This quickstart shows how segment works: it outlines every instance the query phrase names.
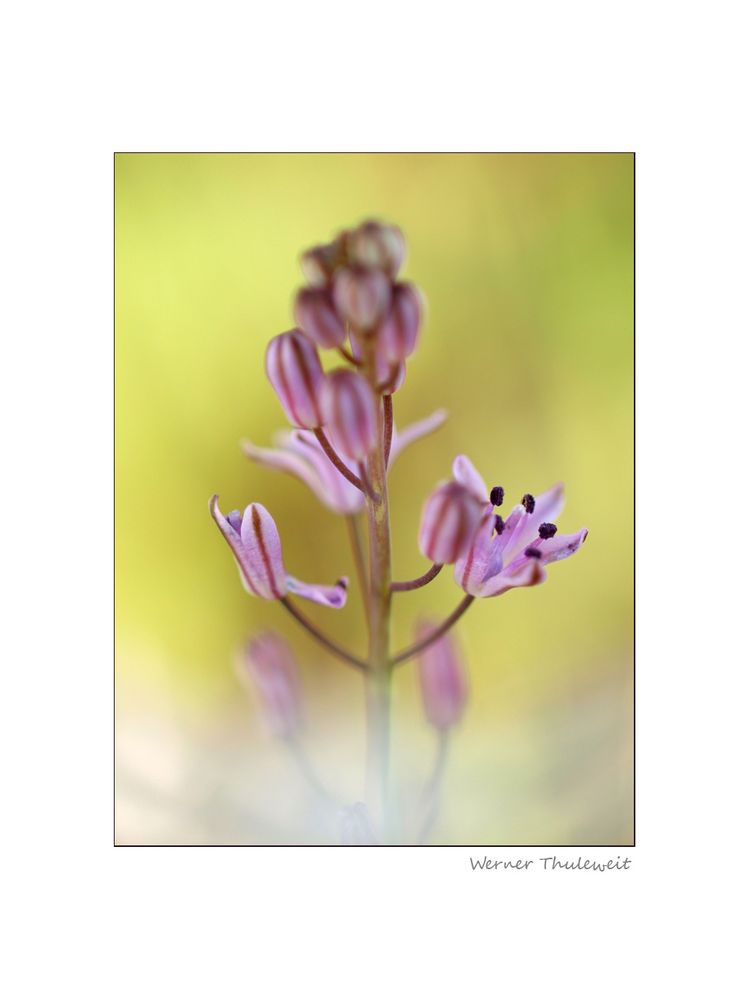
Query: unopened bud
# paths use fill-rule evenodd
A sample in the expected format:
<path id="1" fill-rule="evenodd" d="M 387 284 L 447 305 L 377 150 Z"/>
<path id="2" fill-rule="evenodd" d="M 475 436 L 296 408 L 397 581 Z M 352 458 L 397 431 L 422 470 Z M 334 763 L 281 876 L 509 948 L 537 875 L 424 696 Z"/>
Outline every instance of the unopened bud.
<path id="1" fill-rule="evenodd" d="M 460 719 L 466 703 L 468 690 L 466 672 L 453 635 L 448 632 L 418 655 L 418 668 L 423 704 L 428 721 L 438 729 L 446 729 L 456 724 Z M 418 642 L 427 638 L 435 629 L 438 623 L 422 619 L 416 628 L 416 638 Z"/>
<path id="2" fill-rule="evenodd" d="M 330 293 L 325 289 L 319 288 L 307 289 L 299 290 L 296 298 L 294 310 L 297 324 L 305 334 L 321 348 L 335 348 L 341 346 L 346 338 L 346 329 L 334 308 Z"/>
<path id="3" fill-rule="evenodd" d="M 385 271 L 391 278 L 395 278 L 404 261 L 406 250 L 405 242 L 402 232 L 398 227 L 370 220 L 363 223 L 350 234 L 348 242 L 348 253 L 352 262 L 368 268 L 375 268 Z"/>
<path id="4" fill-rule="evenodd" d="M 300 259 L 300 266 L 306 281 L 314 288 L 326 287 L 332 279 L 335 269 L 344 262 L 343 251 L 343 237 L 339 238 L 330 243 L 318 245 L 311 248 L 303 253 Z"/>
<path id="5" fill-rule="evenodd" d="M 301 692 L 298 667 L 293 652 L 285 640 L 278 634 L 269 631 L 260 634 L 246 644 L 238 669 L 241 682 L 251 681 L 260 699 L 264 718 L 272 733 L 280 738 L 289 738 L 299 730 L 301 719 Z"/>
<path id="6" fill-rule="evenodd" d="M 410 356 L 416 346 L 420 326 L 421 312 L 419 293 L 414 285 L 407 283 L 402 283 L 394 286 L 392 293 L 391 307 L 377 334 L 378 348 L 388 362 L 401 362 Z"/>
<path id="7" fill-rule="evenodd" d="M 357 461 L 365 458 L 375 445 L 378 433 L 377 405 L 370 385 L 360 373 L 349 369 L 340 368 L 330 372 L 326 377 L 321 397 L 322 410 L 326 427 L 330 434 L 334 447 L 346 458 Z"/>
<path id="8" fill-rule="evenodd" d="M 359 330 L 368 331 L 376 327 L 387 311 L 390 303 L 390 283 L 386 275 L 380 270 L 357 267 L 346 267 L 339 270 L 334 277 L 333 290 L 334 303 L 341 320 L 349 323 Z"/>
<path id="9" fill-rule="evenodd" d="M 310 429 L 318 428 L 323 423 L 319 403 L 319 398 L 325 379 L 316 348 L 311 341 L 298 330 L 292 330 L 278 335 L 271 340 L 266 351 L 266 372 L 291 424 Z"/>
<path id="10" fill-rule="evenodd" d="M 419 546 L 423 555 L 435 563 L 452 564 L 465 555 L 470 546 L 481 521 L 484 506 L 472 492 L 463 485 L 454 480 L 437 487 L 424 503 L 419 533 Z"/>

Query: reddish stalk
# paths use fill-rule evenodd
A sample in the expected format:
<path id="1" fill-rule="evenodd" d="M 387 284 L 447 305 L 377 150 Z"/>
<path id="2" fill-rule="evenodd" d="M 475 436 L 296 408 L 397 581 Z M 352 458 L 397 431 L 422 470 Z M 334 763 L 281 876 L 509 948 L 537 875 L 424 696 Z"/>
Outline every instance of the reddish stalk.
<path id="1" fill-rule="evenodd" d="M 442 563 L 434 563 L 430 569 L 421 576 L 409 581 L 392 582 L 391 587 L 391 592 L 400 592 L 409 591 L 421 588 L 430 582 L 439 574 L 443 567 Z"/>

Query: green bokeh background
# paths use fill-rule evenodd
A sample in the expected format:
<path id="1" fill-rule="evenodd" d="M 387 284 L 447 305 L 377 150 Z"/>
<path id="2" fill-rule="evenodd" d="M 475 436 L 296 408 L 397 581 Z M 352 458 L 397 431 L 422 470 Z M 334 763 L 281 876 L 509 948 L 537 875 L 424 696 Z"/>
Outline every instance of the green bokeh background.
<path id="1" fill-rule="evenodd" d="M 564 480 L 568 498 L 560 530 L 590 529 L 589 541 L 575 558 L 551 567 L 546 585 L 475 603 L 458 630 L 471 675 L 472 700 L 452 746 L 444 810 L 434 838 L 441 843 L 630 843 L 632 836 L 633 439 L 633 160 L 632 155 L 116 155 L 116 609 L 118 736 L 118 838 L 123 842 L 286 842 L 309 839 L 292 800 L 305 797 L 291 777 L 284 805 L 259 798 L 250 818 L 214 797 L 262 785 L 261 769 L 285 781 L 282 753 L 263 732 L 232 672 L 234 649 L 248 633 L 269 625 L 286 633 L 303 663 L 311 753 L 322 768 L 330 768 L 352 800 L 362 796 L 339 757 L 359 762 L 363 709 L 356 677 L 316 650 L 275 605 L 248 597 L 207 510 L 208 496 L 218 491 L 225 511 L 257 499 L 271 510 L 281 531 L 287 568 L 300 578 L 330 583 L 343 572 L 354 578 L 343 525 L 292 479 L 249 465 L 237 446 L 243 436 L 265 445 L 285 418 L 262 370 L 268 338 L 289 327 L 300 251 L 369 216 L 397 222 L 408 239 L 407 277 L 419 284 L 429 303 L 421 343 L 394 403 L 400 426 L 443 406 L 451 413 L 446 427 L 405 454 L 391 475 L 394 565 L 400 579 L 424 571 L 415 538 L 422 500 L 460 451 L 469 454 L 488 482 L 504 485 L 511 501 Z M 429 761 L 432 735 L 422 721 L 413 670 L 406 667 L 396 678 L 394 747 L 403 796 L 407 799 Z M 410 641 L 412 620 L 422 611 L 445 615 L 461 597 L 447 571 L 428 588 L 396 601 L 395 644 Z M 311 616 L 351 647 L 363 647 L 361 606 L 354 599 L 342 613 L 309 606 Z M 205 794 L 197 803 L 189 798 L 202 780 Z"/>

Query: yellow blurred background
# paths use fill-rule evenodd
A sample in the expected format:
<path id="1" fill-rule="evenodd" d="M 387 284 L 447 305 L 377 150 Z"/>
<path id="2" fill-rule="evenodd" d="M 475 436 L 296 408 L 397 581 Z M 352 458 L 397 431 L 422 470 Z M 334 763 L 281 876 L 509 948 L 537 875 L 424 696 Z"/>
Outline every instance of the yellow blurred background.
<path id="1" fill-rule="evenodd" d="M 344 801 L 360 800 L 364 718 L 359 678 L 313 646 L 277 605 L 248 597 L 206 507 L 215 491 L 225 511 L 257 499 L 270 509 L 281 532 L 287 569 L 303 579 L 330 583 L 344 572 L 354 579 L 344 526 L 295 480 L 251 465 L 238 450 L 241 437 L 266 445 L 285 418 L 262 370 L 269 337 L 291 327 L 300 251 L 369 216 L 399 224 L 408 239 L 407 277 L 419 285 L 429 303 L 420 346 L 409 364 L 406 384 L 394 397 L 397 426 L 444 406 L 451 415 L 444 428 L 406 453 L 391 474 L 394 573 L 403 580 L 425 570 L 415 542 L 421 502 L 460 451 L 469 454 L 488 482 L 504 485 L 510 502 L 564 480 L 568 504 L 558 523 L 564 533 L 588 526 L 590 536 L 580 554 L 551 568 L 545 585 L 475 603 L 457 629 L 470 671 L 471 701 L 452 742 L 442 811 L 432 841 L 445 844 L 627 844 L 632 842 L 633 440 L 633 157 L 627 154 L 577 155 L 187 155 L 117 154 L 115 165 L 116 257 L 116 553 L 117 837 L 119 843 L 327 843 L 300 774 L 267 732 L 232 671 L 236 647 L 253 631 L 272 626 L 289 638 L 303 666 L 309 752 L 315 766 Z M 435 736 L 423 722 L 413 665 L 395 676 L 393 749 L 399 792 L 406 815 L 430 764 Z M 395 646 L 407 644 L 418 613 L 447 614 L 462 596 L 447 571 L 422 591 L 396 597 Z M 364 648 L 361 606 L 354 598 L 343 612 L 305 605 L 310 616 L 352 648 Z"/>

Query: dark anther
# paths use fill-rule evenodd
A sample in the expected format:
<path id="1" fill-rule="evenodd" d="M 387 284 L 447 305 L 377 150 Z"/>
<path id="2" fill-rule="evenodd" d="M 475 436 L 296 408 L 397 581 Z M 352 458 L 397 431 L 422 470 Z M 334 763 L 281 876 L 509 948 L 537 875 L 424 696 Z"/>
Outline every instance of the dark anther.
<path id="1" fill-rule="evenodd" d="M 542 523 L 539 527 L 538 531 L 540 538 L 545 539 L 545 540 L 553 537 L 557 531 L 557 526 L 553 523 Z"/>
<path id="2" fill-rule="evenodd" d="M 347 581 L 343 578 L 339 578 L 336 582 L 336 586 L 337 586 L 345 590 L 347 590 Z"/>
<path id="3" fill-rule="evenodd" d="M 505 523 L 503 519 L 500 515 L 495 515 L 495 529 L 498 535 L 502 534 L 505 527 Z"/>
<path id="4" fill-rule="evenodd" d="M 489 499 L 492 505 L 498 507 L 502 505 L 504 498 L 504 488 L 500 486 L 494 486 L 491 490 Z"/>
<path id="5" fill-rule="evenodd" d="M 522 498 L 521 503 L 525 509 L 528 514 L 533 514 L 535 507 L 535 499 L 533 495 L 526 493 Z"/>
<path id="6" fill-rule="evenodd" d="M 543 553 L 537 548 L 533 547 L 529 547 L 525 549 L 525 555 L 529 558 L 540 559 Z"/>

